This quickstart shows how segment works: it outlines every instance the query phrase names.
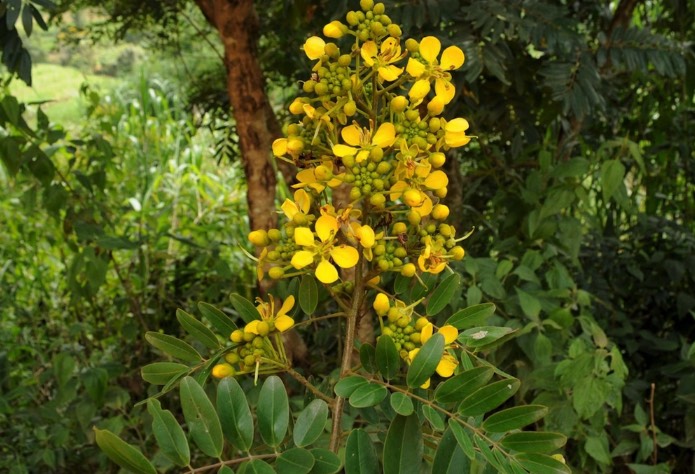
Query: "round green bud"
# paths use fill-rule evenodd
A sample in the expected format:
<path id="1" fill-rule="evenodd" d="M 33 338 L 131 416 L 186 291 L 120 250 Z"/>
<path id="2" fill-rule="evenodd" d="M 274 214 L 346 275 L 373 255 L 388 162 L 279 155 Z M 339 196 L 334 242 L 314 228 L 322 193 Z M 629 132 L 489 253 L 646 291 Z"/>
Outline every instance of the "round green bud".
<path id="1" fill-rule="evenodd" d="M 419 213 L 413 210 L 410 210 L 407 215 L 407 219 L 410 224 L 415 226 L 419 224 L 421 220 L 421 217 Z"/>
<path id="2" fill-rule="evenodd" d="M 372 148 L 370 152 L 370 158 L 373 162 L 377 163 L 381 161 L 383 157 L 384 153 L 382 149 L 379 146 Z"/>
<path id="3" fill-rule="evenodd" d="M 257 349 L 259 349 L 263 348 L 264 344 L 264 338 L 260 336 L 257 336 L 252 342 L 253 347 Z M 267 328 L 267 323 L 265 323 L 266 334 L 267 334 L 268 326 Z M 259 325 L 261 324 L 260 322 Z"/>
<path id="4" fill-rule="evenodd" d="M 410 318 L 406 316 L 402 316 L 397 319 L 396 324 L 398 327 L 403 328 L 407 327 L 410 323 Z"/>
<path id="5" fill-rule="evenodd" d="M 272 228 L 274 229 L 269 229 L 267 233 L 270 240 L 274 242 L 278 242 L 282 237 L 280 230 L 276 229 Z"/>
<path id="6" fill-rule="evenodd" d="M 264 321 L 260 321 L 257 326 L 257 330 L 260 336 L 267 336 L 270 331 L 270 327 L 268 323 L 269 322 Z"/>
<path id="7" fill-rule="evenodd" d="M 411 122 L 415 122 L 419 118 L 419 114 L 418 110 L 415 110 L 411 109 L 407 111 L 406 110 L 405 115 L 406 119 Z"/>
<path id="8" fill-rule="evenodd" d="M 376 3 L 373 7 L 373 10 L 374 14 L 378 15 L 382 15 L 385 11 L 385 6 L 383 3 L 379 2 L 380 3 Z"/>
<path id="9" fill-rule="evenodd" d="M 400 259 L 405 258 L 407 255 L 407 250 L 403 247 L 399 247 L 394 250 L 394 256 Z"/>
<path id="10" fill-rule="evenodd" d="M 417 331 L 421 331 L 429 322 L 426 317 L 421 317 L 416 320 L 415 324 L 415 328 Z"/>
<path id="11" fill-rule="evenodd" d="M 230 336 L 231 341 L 235 343 L 239 343 L 243 342 L 244 338 L 244 333 L 242 330 L 238 329 L 232 332 Z"/>
<path id="12" fill-rule="evenodd" d="M 401 316 L 401 312 L 396 308 L 395 307 L 391 307 L 388 312 L 387 315 L 389 322 L 393 323 L 397 321 Z"/>
<path id="13" fill-rule="evenodd" d="M 231 364 L 235 364 L 239 362 L 241 360 L 240 359 L 239 355 L 235 352 L 231 352 L 227 354 L 224 357 L 227 362 Z"/>
<path id="14" fill-rule="evenodd" d="M 353 187 L 350 191 L 350 192 L 349 196 L 351 201 L 355 201 L 360 199 L 362 195 L 360 188 L 356 187 Z"/>
<path id="15" fill-rule="evenodd" d="M 377 208 L 381 208 L 385 207 L 386 197 L 382 194 L 373 194 L 370 198 L 370 204 L 375 207 Z"/>
<path id="16" fill-rule="evenodd" d="M 385 161 L 381 161 L 377 166 L 375 171 L 380 175 L 382 176 L 387 174 L 391 171 L 392 167 L 392 166 L 389 162 Z"/>
<path id="17" fill-rule="evenodd" d="M 343 111 L 348 117 L 352 116 L 356 113 L 357 109 L 357 104 L 353 101 L 348 101 L 343 107 Z"/>
<path id="18" fill-rule="evenodd" d="M 343 67 L 349 67 L 352 61 L 352 58 L 350 54 L 342 54 L 338 59 L 338 64 Z"/>
<path id="19" fill-rule="evenodd" d="M 244 359 L 244 365 L 249 366 L 249 367 L 255 365 L 256 359 L 253 355 L 247 355 Z"/>
<path id="20" fill-rule="evenodd" d="M 373 9 L 374 5 L 374 1 L 372 0 L 360 0 L 360 5 L 361 9 L 365 12 L 371 11 Z"/>
<path id="21" fill-rule="evenodd" d="M 410 38 L 406 40 L 405 45 L 406 49 L 411 53 L 415 53 L 419 51 L 419 44 L 415 39 L 411 38 Z"/>
<path id="22" fill-rule="evenodd" d="M 389 24 L 387 28 L 387 31 L 391 37 L 400 38 L 402 35 L 402 31 L 400 27 L 396 24 Z"/>
<path id="23" fill-rule="evenodd" d="M 271 279 L 279 279 L 283 278 L 284 274 L 285 273 L 283 268 L 282 267 L 274 266 L 269 269 L 268 274 L 269 275 Z"/>
<path id="24" fill-rule="evenodd" d="M 315 85 L 314 90 L 317 95 L 321 96 L 326 95 L 329 91 L 328 85 L 326 83 L 320 82 Z"/>
<path id="25" fill-rule="evenodd" d="M 387 26 L 391 24 L 392 22 L 392 20 L 386 15 L 381 15 L 381 17 L 379 19 L 382 25 Z"/>
<path id="26" fill-rule="evenodd" d="M 359 17 L 355 11 L 349 11 L 346 16 L 346 20 L 350 26 L 355 26 L 360 22 Z"/>
<path id="27" fill-rule="evenodd" d="M 345 167 L 349 169 L 353 167 L 355 164 L 355 158 L 353 155 L 349 155 L 342 158 L 342 161 Z"/>

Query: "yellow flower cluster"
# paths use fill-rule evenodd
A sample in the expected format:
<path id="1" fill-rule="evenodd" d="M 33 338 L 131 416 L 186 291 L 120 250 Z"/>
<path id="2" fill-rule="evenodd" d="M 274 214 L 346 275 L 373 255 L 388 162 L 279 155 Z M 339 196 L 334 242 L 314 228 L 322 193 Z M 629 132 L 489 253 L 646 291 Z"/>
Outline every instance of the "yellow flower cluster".
<path id="1" fill-rule="evenodd" d="M 267 302 L 257 298 L 257 310 L 260 317 L 247 323 L 244 328 L 233 331 L 230 336 L 231 341 L 235 344 L 224 356 L 226 362 L 215 365 L 212 370 L 212 375 L 217 378 L 222 378 L 247 373 L 270 373 L 275 372 L 287 365 L 287 358 L 279 335 L 294 326 L 294 320 L 286 314 L 294 307 L 295 299 L 292 295 L 286 299 L 279 310 L 275 313 L 275 302 L 272 295 L 268 295 L 271 301 Z"/>
<path id="2" fill-rule="evenodd" d="M 457 94 L 450 74 L 464 64 L 464 53 L 458 46 L 450 46 L 443 50 L 440 42 L 436 37 L 402 40 L 401 30 L 385 13 L 384 4 L 361 0 L 361 10 L 348 12 L 345 23 L 332 20 L 322 31 L 327 40 L 316 36 L 307 39 L 303 48 L 308 58 L 315 62 L 311 78 L 302 83 L 305 95 L 294 100 L 289 109 L 298 120 L 287 127 L 287 136 L 273 142 L 273 155 L 296 165 L 299 169 L 293 199 L 288 199 L 280 206 L 287 221 L 278 229 L 254 230 L 248 237 L 259 249 L 258 277 L 283 278 L 313 272 L 318 280 L 327 285 L 337 284 L 341 277 L 340 269 L 354 268 L 363 256 L 371 276 L 388 271 L 400 272 L 403 276 L 414 277 L 419 272 L 440 273 L 451 260 L 460 260 L 465 255 L 453 227 L 445 223 L 450 209 L 440 201 L 447 195 L 448 177 L 442 169 L 447 151 L 469 143 L 468 122 L 463 118 L 447 120 L 440 115 Z M 330 203 L 336 192 L 349 198 L 349 202 L 336 210 Z"/>

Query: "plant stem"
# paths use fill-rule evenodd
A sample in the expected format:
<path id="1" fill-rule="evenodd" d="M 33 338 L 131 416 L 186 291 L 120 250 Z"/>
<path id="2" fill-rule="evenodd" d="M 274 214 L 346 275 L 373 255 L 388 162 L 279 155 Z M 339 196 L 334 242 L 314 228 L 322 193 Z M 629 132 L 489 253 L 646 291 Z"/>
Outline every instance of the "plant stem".
<path id="1" fill-rule="evenodd" d="M 364 280 L 362 277 L 362 268 L 363 262 L 361 259 L 355 269 L 355 284 L 353 294 L 352 304 L 348 312 L 347 317 L 346 331 L 340 373 L 341 379 L 347 375 L 350 371 L 352 363 L 352 358 L 357 322 L 359 313 L 364 297 Z M 341 434 L 340 424 L 342 416 L 345 399 L 340 396 L 336 396 L 333 406 L 332 429 L 330 444 L 330 450 L 334 452 L 338 451 Z"/>
<path id="2" fill-rule="evenodd" d="M 292 377 L 307 388 L 309 391 L 317 397 L 325 401 L 330 405 L 334 404 L 334 399 L 330 397 L 323 393 L 310 382 L 302 375 L 292 368 L 288 367 L 284 370 Z"/>

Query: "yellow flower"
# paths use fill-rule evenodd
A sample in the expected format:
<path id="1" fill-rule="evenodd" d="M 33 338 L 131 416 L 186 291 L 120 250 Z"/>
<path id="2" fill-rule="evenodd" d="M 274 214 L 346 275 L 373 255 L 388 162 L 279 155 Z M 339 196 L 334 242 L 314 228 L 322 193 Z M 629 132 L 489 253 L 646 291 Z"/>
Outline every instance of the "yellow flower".
<path id="1" fill-rule="evenodd" d="M 380 79 L 387 81 L 394 81 L 402 74 L 403 68 L 392 65 L 406 56 L 402 53 L 399 41 L 396 38 L 390 37 L 382 42 L 379 53 L 375 41 L 368 41 L 363 44 L 360 51 L 362 57 L 366 65 L 377 69 Z"/>
<path id="2" fill-rule="evenodd" d="M 344 127 L 341 131 L 341 135 L 343 139 L 348 145 L 339 144 L 333 145 L 332 150 L 337 157 L 355 156 L 356 163 L 360 163 L 367 159 L 374 148 L 384 149 L 393 145 L 396 140 L 396 130 L 394 125 L 388 121 L 380 125 L 376 132 L 362 128 L 355 124 Z"/>
<path id="3" fill-rule="evenodd" d="M 468 122 L 462 118 L 456 118 L 446 123 L 445 128 L 445 135 L 444 137 L 446 145 L 453 148 L 459 147 L 465 145 L 470 142 L 471 137 L 467 136 L 465 132 L 469 127 Z"/>
<path id="4" fill-rule="evenodd" d="M 281 208 L 286 217 L 291 221 L 295 221 L 295 216 L 300 215 L 306 215 L 310 209 L 311 201 L 310 195 L 303 189 L 298 189 L 294 194 L 294 201 L 286 199 L 282 205 Z"/>
<path id="5" fill-rule="evenodd" d="M 435 94 L 444 104 L 448 104 L 455 95 L 455 89 L 451 82 L 451 76 L 448 71 L 458 69 L 463 65 L 465 58 L 463 51 L 458 46 L 451 46 L 445 49 L 441 56 L 441 61 L 437 61 L 441 47 L 441 43 L 434 35 L 423 38 L 419 45 L 419 58 L 410 57 L 405 70 L 418 81 L 414 83 L 409 94 L 412 99 L 416 100 L 424 98 L 429 92 L 431 79 L 435 80 Z"/>
<path id="6" fill-rule="evenodd" d="M 276 315 L 274 298 L 269 294 L 269 302 L 264 301 L 260 298 L 256 298 L 257 304 L 257 310 L 261 316 L 261 320 L 255 320 L 248 323 L 244 329 L 245 332 L 263 336 L 267 335 L 271 329 L 267 326 L 268 323 L 273 323 L 275 329 L 281 332 L 285 332 L 294 325 L 294 320 L 286 314 L 294 307 L 295 301 L 294 296 L 290 295 L 284 302 Z M 267 323 L 264 327 L 261 323 Z"/>
<path id="7" fill-rule="evenodd" d="M 305 53 L 309 59 L 314 60 L 320 58 L 324 53 L 325 41 L 319 37 L 313 36 L 306 40 L 303 47 Z"/>
<path id="8" fill-rule="evenodd" d="M 400 152 L 396 156 L 398 162 L 393 175 L 400 180 L 408 180 L 416 176 L 423 179 L 429 175 L 431 168 L 431 164 L 426 160 L 422 160 L 424 155 L 421 156 L 421 151 L 418 146 L 414 144 L 409 147 L 406 140 L 401 140 L 400 145 Z"/>
<path id="9" fill-rule="evenodd" d="M 452 376 L 458 364 L 457 359 L 447 352 L 446 349 L 455 341 L 458 336 L 458 331 L 454 326 L 446 325 L 438 329 L 437 332 L 443 335 L 445 342 L 445 350 L 438 364 L 435 372 L 442 377 L 447 378 Z M 428 322 L 422 328 L 420 332 L 420 340 L 423 345 L 432 337 L 434 325 Z M 412 349 L 408 354 L 408 362 L 412 363 L 420 348 Z M 430 383 L 429 378 L 422 386 L 422 388 L 428 388 Z"/>
<path id="10" fill-rule="evenodd" d="M 316 278 L 323 283 L 328 284 L 335 282 L 339 277 L 336 267 L 331 263 L 331 259 L 342 268 L 350 268 L 355 266 L 359 259 L 359 253 L 355 248 L 347 245 L 337 245 L 335 240 L 336 234 L 340 226 L 336 218 L 329 215 L 323 215 L 316 220 L 315 229 L 320 241 L 315 241 L 313 232 L 308 227 L 296 227 L 294 234 L 295 243 L 305 249 L 296 252 L 292 258 L 291 263 L 296 269 L 301 269 L 318 261 L 315 271 Z"/>
<path id="11" fill-rule="evenodd" d="M 292 188 L 303 188 L 308 187 L 320 194 L 327 186 L 332 188 L 337 186 L 342 183 L 342 174 L 338 175 L 333 175 L 332 172 L 333 165 L 330 160 L 326 160 L 319 166 L 305 169 L 297 173 L 296 177 L 299 183 L 293 185 Z"/>
<path id="12" fill-rule="evenodd" d="M 421 271 L 436 274 L 444 270 L 447 264 L 447 259 L 446 259 L 442 248 L 433 246 L 431 236 L 425 236 L 425 247 L 418 258 L 418 265 Z"/>
<path id="13" fill-rule="evenodd" d="M 429 215 L 432 211 L 433 205 L 431 198 L 425 192 L 414 186 L 418 186 L 411 181 L 411 185 L 404 181 L 397 181 L 390 189 L 390 199 L 394 201 L 400 198 L 409 206 L 418 213 L 422 217 Z"/>

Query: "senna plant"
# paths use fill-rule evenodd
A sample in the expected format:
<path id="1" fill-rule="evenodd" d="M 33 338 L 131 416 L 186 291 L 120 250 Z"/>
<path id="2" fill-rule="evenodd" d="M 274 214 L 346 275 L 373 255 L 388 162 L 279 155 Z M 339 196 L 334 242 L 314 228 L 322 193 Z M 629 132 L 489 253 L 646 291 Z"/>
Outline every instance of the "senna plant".
<path id="1" fill-rule="evenodd" d="M 443 49 L 438 37 L 402 39 L 400 27 L 389 20 L 383 4 L 361 0 L 361 10 L 347 12 L 346 22 L 332 21 L 322 31 L 331 42 L 314 35 L 304 43 L 304 54 L 314 62 L 312 77 L 303 83 L 303 93 L 288 108 L 297 119 L 273 145 L 273 155 L 298 167 L 293 196 L 280 206 L 285 222 L 277 229 L 253 230 L 248 238 L 258 249 L 256 261 L 258 279 L 285 280 L 285 298 L 259 298 L 256 305 L 235 293 L 230 300 L 243 324 L 205 302 L 198 308 L 211 327 L 181 309 L 176 316 L 194 344 L 156 332 L 146 334 L 149 343 L 180 362 L 157 362 L 141 369 L 145 381 L 162 386 L 159 396 L 178 387 L 186 432 L 171 411 L 164 409 L 156 396 L 146 401 L 158 447 L 168 461 L 191 472 L 298 473 L 377 473 L 464 472 L 557 473 L 570 472 L 558 450 L 566 443 L 564 435 L 534 430 L 548 410 L 540 405 L 511 405 L 521 382 L 483 359 L 485 353 L 516 334 L 512 328 L 486 325 L 496 309 L 491 302 L 457 310 L 442 318 L 445 309 L 456 308 L 462 280 L 451 266 L 465 255 L 460 234 L 446 222 L 450 209 L 440 201 L 447 195 L 446 152 L 470 143 L 465 118 L 444 119 L 441 114 L 456 95 L 451 73 L 464 65 L 464 53 L 456 45 Z M 302 331 L 318 323 L 331 325 L 343 348 L 331 374 L 308 374 L 294 367 L 284 345 L 287 331 Z M 134 472 L 151 473 L 157 469 L 140 451 L 106 430 L 96 430 L 96 442 L 114 462 Z M 359 325 L 373 326 L 377 335 L 374 341 L 358 337 Z M 303 394 L 290 396 L 281 377 L 303 388 Z M 327 313 L 314 315 L 322 294 Z M 219 380 L 214 388 L 207 383 L 210 375 Z M 192 453 L 189 441 L 199 450 Z"/>

